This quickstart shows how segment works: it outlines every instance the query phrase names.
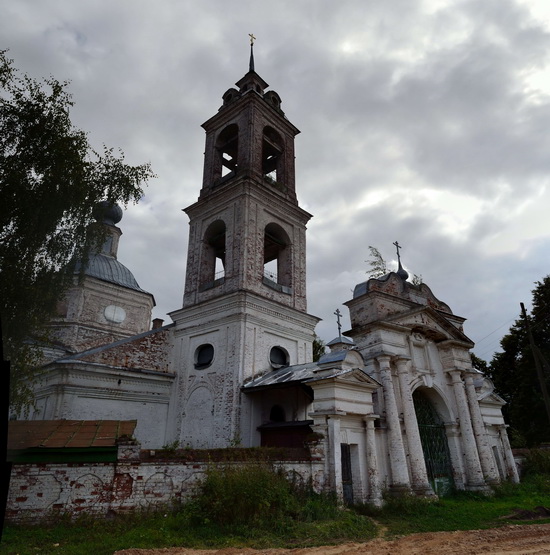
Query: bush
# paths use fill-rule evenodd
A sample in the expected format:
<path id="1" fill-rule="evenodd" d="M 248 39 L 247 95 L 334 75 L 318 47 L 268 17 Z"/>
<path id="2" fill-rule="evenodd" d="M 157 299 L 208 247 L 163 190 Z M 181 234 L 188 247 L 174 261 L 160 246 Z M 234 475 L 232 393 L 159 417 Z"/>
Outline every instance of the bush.
<path id="1" fill-rule="evenodd" d="M 195 517 L 206 523 L 213 522 L 222 525 L 252 524 L 257 525 L 272 523 L 277 520 L 282 520 L 286 517 L 296 517 L 300 511 L 300 503 L 291 483 L 287 481 L 283 471 L 264 464 L 241 465 L 213 466 L 208 471 L 205 479 L 201 486 L 199 494 L 192 503 L 190 508 Z"/>
<path id="2" fill-rule="evenodd" d="M 531 449 L 526 454 L 523 468 L 525 475 L 542 474 L 546 475 L 550 474 L 550 449 Z"/>

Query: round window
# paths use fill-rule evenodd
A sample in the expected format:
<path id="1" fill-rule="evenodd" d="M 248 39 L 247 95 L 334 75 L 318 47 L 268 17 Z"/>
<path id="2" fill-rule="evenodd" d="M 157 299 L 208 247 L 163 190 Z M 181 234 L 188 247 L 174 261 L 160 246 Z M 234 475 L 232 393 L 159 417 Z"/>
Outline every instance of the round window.
<path id="1" fill-rule="evenodd" d="M 198 347 L 195 352 L 195 369 L 201 369 L 210 366 L 213 360 L 214 356 L 214 347 L 210 344 L 205 344 Z"/>
<path id="2" fill-rule="evenodd" d="M 289 357 L 287 351 L 281 347 L 276 347 L 271 348 L 270 355 L 270 362 L 272 367 L 276 368 L 280 368 L 285 367 L 289 365 Z"/>
<path id="3" fill-rule="evenodd" d="M 104 310 L 104 315 L 106 319 L 110 322 L 116 323 L 118 324 L 123 322 L 126 318 L 126 313 L 124 309 L 120 307 L 113 305 L 108 305 Z"/>

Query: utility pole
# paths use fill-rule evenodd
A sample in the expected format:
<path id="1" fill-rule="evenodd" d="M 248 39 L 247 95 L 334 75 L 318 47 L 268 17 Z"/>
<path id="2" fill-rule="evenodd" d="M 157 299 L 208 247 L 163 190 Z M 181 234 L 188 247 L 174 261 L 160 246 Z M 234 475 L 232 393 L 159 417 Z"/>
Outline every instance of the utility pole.
<path id="1" fill-rule="evenodd" d="M 543 369 L 541 365 L 541 360 L 547 367 L 548 364 L 539 350 L 534 341 L 531 330 L 530 323 L 525 310 L 524 304 L 520 303 L 522 314 L 525 321 L 531 350 L 535 361 L 535 365 L 544 401 L 546 409 L 549 425 L 550 423 L 550 399 L 547 388 Z"/>

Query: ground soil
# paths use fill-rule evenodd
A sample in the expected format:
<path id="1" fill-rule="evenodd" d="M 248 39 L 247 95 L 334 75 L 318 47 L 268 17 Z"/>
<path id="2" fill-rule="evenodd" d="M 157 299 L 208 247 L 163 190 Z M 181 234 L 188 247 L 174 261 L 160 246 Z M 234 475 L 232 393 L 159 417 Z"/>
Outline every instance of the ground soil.
<path id="1" fill-rule="evenodd" d="M 142 549 L 130 549 L 119 551 L 114 555 L 318 555 L 324 554 L 333 555 L 407 555 L 414 554 L 431 555 L 482 554 L 486 553 L 516 555 L 550 554 L 550 524 L 532 524 L 530 525 L 509 525 L 494 529 L 483 530 L 425 533 L 411 535 L 392 540 L 379 538 L 365 543 L 349 543 L 333 546 L 327 546 L 312 548 L 280 549 L 265 549 L 261 550 L 228 548 L 215 550 L 197 550 L 182 548 L 174 548 L 150 550 Z"/>

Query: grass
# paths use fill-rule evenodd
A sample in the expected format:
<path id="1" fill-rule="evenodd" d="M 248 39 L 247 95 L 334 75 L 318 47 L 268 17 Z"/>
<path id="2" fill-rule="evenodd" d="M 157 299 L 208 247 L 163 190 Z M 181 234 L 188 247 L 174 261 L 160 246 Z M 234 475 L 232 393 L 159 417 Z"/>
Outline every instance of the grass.
<path id="1" fill-rule="evenodd" d="M 434 502 L 416 498 L 397 498 L 389 499 L 383 509 L 376 509 L 369 507 L 356 507 L 357 512 L 373 518 L 380 524 L 387 528 L 389 537 L 425 532 L 480 529 L 491 528 L 513 523 L 520 523 L 516 520 L 504 518 L 522 510 L 532 510 L 538 506 L 550 507 L 550 475 L 533 475 L 525 478 L 521 484 L 517 485 L 506 483 L 500 486 L 492 496 L 468 492 L 459 492 Z M 535 521 L 539 523 L 550 522 L 550 518 Z"/>
<path id="2" fill-rule="evenodd" d="M 338 510 L 332 497 L 312 494 L 307 489 L 288 485 L 283 475 L 258 469 L 240 474 L 217 468 L 212 471 L 202 492 L 194 501 L 182 507 L 161 512 L 121 515 L 111 520 L 83 517 L 73 521 L 64 518 L 47 526 L 9 526 L 5 528 L 0 554 L 111 554 L 117 550 L 128 548 L 156 548 L 176 546 L 200 548 L 243 547 L 263 548 L 276 547 L 303 547 L 352 541 L 363 542 L 376 537 L 380 526 L 387 528 L 386 537 L 393 537 L 410 533 L 488 528 L 520 522 L 503 518 L 523 509 L 531 510 L 538 506 L 550 507 L 550 475 L 530 475 L 520 485 L 504 484 L 491 497 L 461 492 L 435 502 L 428 502 L 417 498 L 389 499 L 384 509 L 360 506 L 345 510 Z M 246 495 L 251 505 L 240 505 L 239 510 L 226 511 L 224 504 L 235 508 L 235 488 L 243 487 L 242 479 L 247 479 L 249 489 Z M 266 496 L 256 495 L 258 487 L 265 490 Z M 537 522 L 550 522 L 548 518 Z"/>

